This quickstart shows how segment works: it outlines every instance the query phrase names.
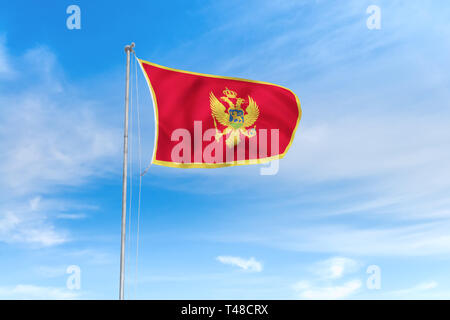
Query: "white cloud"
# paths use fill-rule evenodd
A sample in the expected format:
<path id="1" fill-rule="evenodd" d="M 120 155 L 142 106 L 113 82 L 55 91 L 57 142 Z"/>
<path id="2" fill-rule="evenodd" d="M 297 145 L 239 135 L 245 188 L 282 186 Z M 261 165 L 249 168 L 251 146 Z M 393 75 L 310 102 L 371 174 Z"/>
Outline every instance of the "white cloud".
<path id="1" fill-rule="evenodd" d="M 347 298 L 358 291 L 361 287 L 361 280 L 353 280 L 347 282 L 342 285 L 330 286 L 315 286 L 310 284 L 309 282 L 303 281 L 296 283 L 293 287 L 297 294 L 299 298 L 306 299 L 322 299 L 329 300 L 342 299 Z"/>
<path id="2" fill-rule="evenodd" d="M 439 284 L 435 281 L 428 281 L 430 282 L 425 282 L 418 285 L 414 288 L 414 289 L 422 291 L 423 290 L 428 290 L 436 288 L 438 285 Z"/>
<path id="3" fill-rule="evenodd" d="M 35 268 L 35 272 L 41 277 L 48 278 L 54 278 L 58 277 L 67 276 L 66 270 L 68 266 L 40 266 Z"/>
<path id="4" fill-rule="evenodd" d="M 305 124 L 297 136 L 296 145 L 284 163 L 286 170 L 291 173 L 290 168 L 295 167 L 302 179 L 308 178 L 318 181 L 338 179 L 346 179 L 375 176 L 386 176 L 390 180 L 401 175 L 402 182 L 419 178 L 424 171 L 433 177 L 447 169 L 447 164 L 440 160 L 445 159 L 450 159 L 449 143 L 450 137 L 446 119 L 441 116 L 412 116 L 390 115 L 388 119 L 380 117 L 360 116 L 334 118 L 332 121 L 324 120 L 315 125 Z M 406 172 L 414 176 L 405 176 Z"/>
<path id="5" fill-rule="evenodd" d="M 391 296 L 395 298 L 408 299 L 412 299 L 416 296 L 425 292 L 427 292 L 438 287 L 438 283 L 435 281 L 426 281 L 428 282 L 423 282 L 413 287 L 404 289 L 397 290 L 385 293 L 389 296 Z"/>
<path id="6" fill-rule="evenodd" d="M 450 236 L 448 232 L 450 224 L 447 220 L 441 221 L 437 220 L 436 222 L 428 223 L 423 223 L 403 226 L 381 227 L 352 227 L 341 225 L 334 225 L 312 226 L 302 229 L 296 229 L 284 230 L 284 239 L 273 239 L 272 245 L 295 251 L 302 251 L 335 253 L 368 256 L 420 256 L 446 254 L 450 253 Z"/>
<path id="7" fill-rule="evenodd" d="M 299 228 L 285 225 L 266 228 L 263 233 L 254 231 L 250 232 L 242 231 L 232 232 L 227 230 L 222 236 L 219 231 L 209 236 L 203 237 L 206 239 L 231 243 L 255 243 L 290 251 L 324 253 L 331 254 L 359 256 L 393 256 L 397 257 L 404 256 L 428 256 L 450 254 L 450 237 L 449 233 L 450 225 L 449 220 L 437 220 L 433 222 L 413 224 L 399 225 L 352 226 L 343 224 L 312 224 Z"/>
<path id="8" fill-rule="evenodd" d="M 92 100 L 81 99 L 77 88 L 66 80 L 55 55 L 50 49 L 44 46 L 28 49 L 24 55 L 16 58 L 20 60 L 18 75 L 5 85 L 6 89 L 11 85 L 12 90 L 2 90 L 0 97 L 1 112 L 6 115 L 0 118 L 0 148 L 5 151 L 0 154 L 0 191 L 2 195 L 2 204 L 0 208 L 0 241 L 45 246 L 58 245 L 69 240 L 68 231 L 59 229 L 54 222 L 55 218 L 66 219 L 76 219 L 85 217 L 85 213 L 69 213 L 78 205 L 54 195 L 63 187 L 74 187 L 82 185 L 91 179 L 111 173 L 120 159 L 120 144 L 114 142 L 120 140 L 120 130 L 109 124 L 102 105 Z M 5 41 L 0 37 L 0 73 L 4 70 L 6 53 Z M 12 63 L 8 56 L 8 66 Z M 47 199 L 51 195 L 53 199 Z"/>
<path id="9" fill-rule="evenodd" d="M 5 36 L 0 34 L 0 79 L 3 78 L 10 78 L 14 73 L 13 68 L 12 70 L 11 62 L 7 53 L 6 42 L 6 38 Z"/>
<path id="10" fill-rule="evenodd" d="M 115 256 L 108 252 L 103 251 L 95 248 L 90 248 L 86 249 L 81 249 L 69 251 L 64 251 L 61 253 L 71 258 L 82 259 L 90 264 L 97 265 L 114 265 L 115 261 Z"/>
<path id="11" fill-rule="evenodd" d="M 249 259 L 244 259 L 239 257 L 229 256 L 218 256 L 216 259 L 220 262 L 224 264 L 228 264 L 234 266 L 236 266 L 246 271 L 255 272 L 261 272 L 263 268 L 262 263 L 257 261 L 252 257 Z"/>
<path id="12" fill-rule="evenodd" d="M 439 281 L 431 280 L 420 282 L 413 286 L 401 289 L 387 290 L 376 290 L 371 292 L 363 298 L 374 299 L 388 299 L 395 300 L 399 299 L 403 300 L 407 299 L 412 300 L 448 300 L 450 296 L 450 292 L 447 287 L 441 285 L 437 282 Z"/>
<path id="13" fill-rule="evenodd" d="M 352 273 L 358 270 L 359 264 L 358 262 L 352 259 L 344 257 L 335 257 L 322 261 L 316 264 L 311 270 L 316 274 L 322 279 L 337 279 L 342 278 L 345 274 Z"/>
<path id="14" fill-rule="evenodd" d="M 77 220 L 86 218 L 86 214 L 79 213 L 61 213 L 56 215 L 56 218 L 60 219 Z"/>
<path id="15" fill-rule="evenodd" d="M 19 284 L 19 285 L 9 287 L 5 286 L 0 287 L 0 299 L 27 299 L 60 300 L 65 300 L 76 299 L 80 296 L 80 292 L 68 290 L 68 289 L 56 287 L 46 287 L 40 286 Z"/>
<path id="16" fill-rule="evenodd" d="M 22 211 L 18 213 L 8 211 L 0 212 L 0 241 L 8 243 L 13 243 L 30 244 L 40 246 L 51 246 L 61 244 L 69 240 L 64 231 L 57 231 L 53 225 L 44 217 L 32 214 L 30 211 Z"/>
<path id="17" fill-rule="evenodd" d="M 299 298 L 304 299 L 341 299 L 346 298 L 357 292 L 362 287 L 362 282 L 357 279 L 347 281 L 342 284 L 335 284 L 336 280 L 342 278 L 346 275 L 354 273 L 358 271 L 360 264 L 358 261 L 344 257 L 333 257 L 331 258 L 314 263 L 309 269 L 314 276 L 312 281 L 300 281 L 294 284 L 293 288 Z"/>
<path id="18" fill-rule="evenodd" d="M 38 246 L 51 246 L 61 244 L 68 241 L 69 239 L 66 231 L 56 229 L 51 220 L 48 210 L 55 210 L 49 205 L 39 196 L 31 199 L 27 203 L 15 202 L 11 199 L 9 204 L 0 205 L 0 241 L 8 243 L 13 243 L 28 244 Z"/>
<path id="19" fill-rule="evenodd" d="M 20 219 L 13 213 L 8 211 L 3 213 L 0 217 L 0 233 L 8 232 L 10 230 L 14 228 L 21 222 Z"/>
<path id="20" fill-rule="evenodd" d="M 111 169 L 109 158 L 119 152 L 119 145 L 114 143 L 119 137 L 115 129 L 108 128 L 97 121 L 96 116 L 88 107 L 78 106 L 73 109 L 63 108 L 50 98 L 34 94 L 29 95 L 25 94 L 19 97 L 0 97 L 6 105 L 15 105 L 9 116 L 0 119 L 0 137 L 3 137 L 1 144 L 4 149 L 10 151 L 2 156 L 3 163 L 0 167 L 0 172 L 4 178 L 2 182 L 3 187 L 16 194 L 22 194 L 36 192 L 45 192 L 59 185 L 75 186 L 85 182 L 89 178 L 93 176 L 100 176 Z"/>
<path id="21" fill-rule="evenodd" d="M 37 196 L 39 197 L 36 197 L 30 200 L 30 209 L 33 211 L 37 210 L 40 202 L 41 201 L 41 197 Z"/>

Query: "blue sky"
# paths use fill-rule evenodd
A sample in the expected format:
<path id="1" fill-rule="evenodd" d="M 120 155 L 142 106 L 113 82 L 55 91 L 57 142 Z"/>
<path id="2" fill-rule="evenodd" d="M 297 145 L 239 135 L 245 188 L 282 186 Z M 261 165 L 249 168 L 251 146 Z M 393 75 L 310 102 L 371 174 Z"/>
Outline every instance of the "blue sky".
<path id="1" fill-rule="evenodd" d="M 175 68 L 273 82 L 294 90 L 302 104 L 303 116 L 293 145 L 274 176 L 261 176 L 258 165 L 210 170 L 184 170 L 152 166 L 142 181 L 138 265 L 136 274 L 138 167 L 137 105 L 140 109 L 142 164 L 145 168 L 153 151 L 153 110 L 145 80 L 139 70 L 133 88 L 131 155 L 132 186 L 131 219 L 128 248 L 126 297 L 132 299 L 345 299 L 450 298 L 450 197 L 450 77 L 449 6 L 442 1 L 269 1 L 138 1 L 132 4 L 124 1 L 12 1 L 0 4 L 0 175 L 0 298 L 117 299 L 118 293 L 120 236 L 123 110 L 125 70 L 124 46 L 134 40 L 139 58 Z M 66 8 L 73 3 L 81 7 L 81 30 L 66 29 Z M 368 5 L 377 5 L 381 10 L 381 30 L 369 30 L 366 25 Z M 81 269 L 81 289 L 68 289 L 66 269 L 73 264 Z M 381 271 L 381 289 L 369 289 L 367 268 L 375 264 Z"/>

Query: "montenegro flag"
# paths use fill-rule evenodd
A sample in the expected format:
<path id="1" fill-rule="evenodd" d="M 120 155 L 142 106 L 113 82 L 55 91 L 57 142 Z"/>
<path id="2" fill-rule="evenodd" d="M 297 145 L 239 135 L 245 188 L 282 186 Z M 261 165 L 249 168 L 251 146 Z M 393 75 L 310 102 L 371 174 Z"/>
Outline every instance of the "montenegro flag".
<path id="1" fill-rule="evenodd" d="M 301 109 L 299 99 L 291 90 L 274 84 L 258 81 L 196 73 L 169 68 L 145 61 L 139 61 L 148 83 L 154 104 L 156 133 L 152 163 L 164 166 L 183 168 L 212 168 L 250 164 L 259 164 L 284 157 L 292 143 L 301 117 Z"/>

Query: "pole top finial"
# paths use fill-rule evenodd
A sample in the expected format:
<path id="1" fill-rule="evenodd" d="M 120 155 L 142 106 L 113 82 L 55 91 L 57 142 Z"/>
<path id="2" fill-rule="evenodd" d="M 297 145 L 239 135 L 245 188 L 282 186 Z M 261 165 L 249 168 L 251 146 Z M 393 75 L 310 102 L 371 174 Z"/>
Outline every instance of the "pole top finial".
<path id="1" fill-rule="evenodd" d="M 132 52 L 134 47 L 135 47 L 135 43 L 133 41 L 130 45 L 126 45 L 125 48 L 125 52 L 129 52 L 128 51 Z"/>

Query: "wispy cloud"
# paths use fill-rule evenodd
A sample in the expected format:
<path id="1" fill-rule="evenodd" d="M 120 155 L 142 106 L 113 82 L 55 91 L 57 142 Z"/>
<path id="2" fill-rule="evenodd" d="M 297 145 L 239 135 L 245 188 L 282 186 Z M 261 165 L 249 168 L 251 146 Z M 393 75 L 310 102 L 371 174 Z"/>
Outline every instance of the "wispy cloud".
<path id="1" fill-rule="evenodd" d="M 66 232 L 56 230 L 53 224 L 49 220 L 46 215 L 37 210 L 37 205 L 36 198 L 33 198 L 28 205 L 16 205 L 12 211 L 4 207 L 0 209 L 0 241 L 11 243 L 18 243 L 35 245 L 40 246 L 52 246 L 66 242 L 68 239 Z"/>
<path id="2" fill-rule="evenodd" d="M 111 125 L 101 112 L 103 106 L 95 101 L 79 98 L 76 87 L 69 84 L 58 64 L 57 59 L 50 49 L 41 46 L 27 51 L 21 58 L 21 77 L 7 85 L 16 90 L 4 91 L 0 94 L 0 101 L 6 115 L 0 119 L 0 127 L 1 147 L 9 152 L 2 154 L 0 172 L 4 178 L 0 187 L 7 188 L 9 193 L 20 194 L 36 192 L 44 193 L 52 188 L 63 185 L 75 186 L 85 182 L 88 178 L 98 176 L 111 170 L 111 156 L 118 154 L 121 147 L 114 143 L 120 136 L 119 130 Z M 19 81 L 21 86 L 15 88 Z"/>
<path id="3" fill-rule="evenodd" d="M 303 230 L 285 230 L 286 237 L 284 242 L 278 242 L 278 245 L 287 249 L 303 251 L 328 252 L 337 252 L 345 254 L 352 254 L 364 256 L 416 256 L 445 254 L 449 253 L 450 237 L 448 233 L 449 221 L 437 221 L 430 223 L 415 224 L 407 226 L 383 227 L 350 227 L 342 225 L 330 226 L 310 227 Z"/>
<path id="4" fill-rule="evenodd" d="M 11 66 L 11 61 L 7 52 L 6 41 L 6 36 L 2 34 L 0 34 L 0 80 L 3 78 L 9 79 L 10 77 L 14 75 L 14 71 L 12 65 Z"/>
<path id="5" fill-rule="evenodd" d="M 252 257 L 248 259 L 232 256 L 218 256 L 216 259 L 220 262 L 224 264 L 228 264 L 229 265 L 238 267 L 242 269 L 243 270 L 251 272 L 261 272 L 263 268 L 263 267 L 262 263 L 256 260 Z"/>
<path id="6" fill-rule="evenodd" d="M 86 218 L 86 214 L 80 213 L 61 213 L 56 215 L 56 218 L 60 219 L 77 220 Z"/>
<path id="7" fill-rule="evenodd" d="M 5 90 L 0 93 L 0 105 L 5 116 L 0 118 L 0 146 L 4 152 L 0 156 L 1 191 L 4 196 L 0 210 L 0 241 L 46 246 L 58 245 L 69 240 L 67 230 L 60 230 L 54 222 L 54 218 L 67 219 L 76 219 L 85 217 L 85 213 L 69 212 L 72 206 L 77 207 L 76 203 L 58 197 L 55 192 L 63 186 L 73 187 L 81 185 L 90 179 L 110 173 L 115 162 L 112 156 L 118 154 L 120 145 L 113 143 L 119 136 L 118 131 L 99 115 L 101 107 L 97 102 L 78 98 L 77 88 L 68 83 L 54 53 L 44 45 L 27 50 L 21 57 L 16 57 L 17 75 L 4 86 L 10 90 Z M 5 38 L 0 38 L 0 73 L 12 69 L 12 63 L 16 60 L 6 56 Z M 45 198 L 50 195 L 52 199 Z"/>
<path id="8" fill-rule="evenodd" d="M 319 278 L 324 279 L 338 279 L 349 273 L 352 273 L 358 270 L 359 266 L 358 262 L 352 259 L 344 257 L 335 257 L 319 262 L 313 267 L 311 268 L 312 272 L 316 274 Z"/>
<path id="9" fill-rule="evenodd" d="M 374 297 L 382 299 L 400 299 L 402 300 L 407 299 L 411 300 L 444 299 L 448 299 L 450 296 L 450 292 L 446 286 L 434 280 L 430 280 L 426 281 L 423 281 L 409 287 L 397 289 L 389 290 L 382 290 L 378 291 L 376 295 L 370 295 L 373 299 Z"/>
<path id="10" fill-rule="evenodd" d="M 90 247 L 86 249 L 77 249 L 75 250 L 62 252 L 62 254 L 68 257 L 78 259 L 82 259 L 82 261 L 85 261 L 90 264 L 99 265 L 112 265 L 115 261 L 114 256 L 110 252 L 104 251 L 100 249 Z"/>
<path id="11" fill-rule="evenodd" d="M 70 300 L 79 298 L 81 294 L 79 291 L 72 291 L 64 288 L 56 287 L 46 287 L 42 286 L 30 285 L 19 284 L 19 285 L 9 287 L 5 286 L 0 287 L 0 298 L 5 299 L 35 299 L 66 300 Z"/>
<path id="12" fill-rule="evenodd" d="M 352 280 L 341 285 L 331 286 L 315 286 L 307 282 L 303 281 L 296 283 L 293 287 L 298 294 L 299 298 L 306 299 L 324 299 L 329 300 L 342 299 L 347 298 L 356 293 L 361 287 L 361 280 Z"/>
<path id="13" fill-rule="evenodd" d="M 355 278 L 355 274 L 359 269 L 360 264 L 358 261 L 345 257 L 334 257 L 317 262 L 311 265 L 309 269 L 311 274 L 311 280 L 304 280 L 296 282 L 292 287 L 298 298 L 305 299 L 342 299 L 347 298 L 356 293 L 362 286 L 361 280 Z M 354 279 L 342 279 L 349 275 Z"/>
<path id="14" fill-rule="evenodd" d="M 310 252 L 359 256 L 436 256 L 450 253 L 450 236 L 448 232 L 450 224 L 447 220 L 436 220 L 435 222 L 390 226 L 353 226 L 342 224 L 312 224 L 299 228 L 284 225 L 280 227 L 266 228 L 264 233 L 240 231 L 230 235 L 228 230 L 224 236 L 217 232 L 206 239 L 213 239 L 217 241 L 236 243 L 256 243 L 289 251 Z"/>
<path id="15" fill-rule="evenodd" d="M 45 266 L 40 266 L 36 267 L 34 271 L 41 277 L 48 278 L 54 278 L 61 277 L 67 275 L 66 272 L 67 266 L 60 265 L 58 266 L 51 266 L 43 265 Z"/>
<path id="16" fill-rule="evenodd" d="M 405 299 L 410 298 L 415 295 L 420 294 L 438 287 L 438 283 L 435 281 L 429 281 L 425 282 L 422 282 L 415 286 L 409 288 L 392 291 L 388 293 L 388 295 L 392 295 L 401 298 Z"/>

